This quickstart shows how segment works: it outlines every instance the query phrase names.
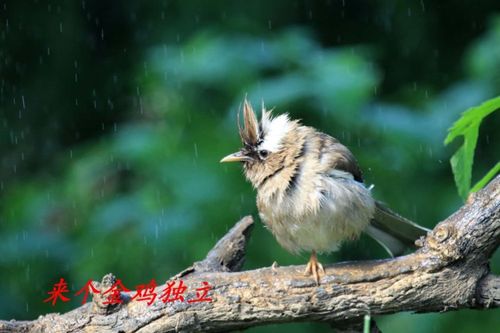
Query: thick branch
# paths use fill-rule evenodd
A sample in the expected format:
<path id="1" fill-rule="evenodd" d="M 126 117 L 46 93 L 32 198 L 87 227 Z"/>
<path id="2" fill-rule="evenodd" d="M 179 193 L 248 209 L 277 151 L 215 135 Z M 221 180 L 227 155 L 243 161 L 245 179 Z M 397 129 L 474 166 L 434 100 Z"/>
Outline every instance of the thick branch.
<path id="1" fill-rule="evenodd" d="M 220 241 L 204 260 L 179 274 L 187 285 L 198 285 L 205 280 L 214 287 L 211 292 L 212 302 L 198 303 L 177 302 L 164 304 L 160 300 L 148 307 L 144 302 L 128 301 L 122 306 L 106 313 L 96 311 L 98 300 L 65 314 L 49 314 L 31 322 L 0 322 L 0 331 L 37 330 L 84 332 L 100 331 L 129 332 L 226 331 L 270 323 L 297 321 L 327 321 L 341 324 L 356 322 L 368 313 L 374 315 L 408 311 L 422 312 L 441 311 L 463 308 L 487 308 L 500 306 L 500 278 L 489 274 L 488 259 L 500 243 L 500 176 L 497 176 L 487 187 L 472 197 L 467 204 L 443 222 L 439 223 L 427 237 L 419 242 L 423 246 L 413 254 L 392 259 L 360 262 L 347 262 L 326 266 L 326 274 L 318 287 L 312 278 L 303 276 L 304 266 L 266 268 L 241 272 L 229 272 L 239 269 L 243 260 L 243 251 L 252 223 L 250 218 L 243 219 Z"/>
<path id="2" fill-rule="evenodd" d="M 250 236 L 250 233 L 253 227 L 253 220 L 249 215 L 240 221 L 221 239 L 217 243 L 211 251 L 207 255 L 203 261 L 195 263 L 190 267 L 178 274 L 173 278 L 180 278 L 188 274 L 204 272 L 215 272 L 220 271 L 225 272 L 238 271 L 242 268 L 245 258 L 245 252 L 246 244 Z"/>

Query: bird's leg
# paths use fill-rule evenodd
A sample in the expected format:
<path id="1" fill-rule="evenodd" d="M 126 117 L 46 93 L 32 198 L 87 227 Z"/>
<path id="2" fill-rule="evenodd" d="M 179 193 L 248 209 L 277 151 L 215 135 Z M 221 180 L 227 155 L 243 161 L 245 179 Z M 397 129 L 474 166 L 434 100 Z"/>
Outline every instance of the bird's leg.
<path id="1" fill-rule="evenodd" d="M 304 272 L 305 275 L 310 275 L 312 274 L 318 286 L 320 284 L 319 281 L 320 280 L 319 273 L 320 272 L 323 274 L 325 274 L 324 268 L 320 262 L 318 262 L 316 252 L 312 251 L 310 259 L 308 263 Z"/>

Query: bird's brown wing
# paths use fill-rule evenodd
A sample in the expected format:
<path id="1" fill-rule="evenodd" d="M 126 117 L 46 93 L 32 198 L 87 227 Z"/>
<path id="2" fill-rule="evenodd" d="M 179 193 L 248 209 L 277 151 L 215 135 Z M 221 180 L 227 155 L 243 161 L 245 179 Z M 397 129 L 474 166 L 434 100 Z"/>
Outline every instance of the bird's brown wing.
<path id="1" fill-rule="evenodd" d="M 363 182 L 362 173 L 354 156 L 348 148 L 342 144 L 336 139 L 324 133 L 319 133 L 318 138 L 318 157 L 322 164 L 325 164 L 328 169 L 335 169 L 348 172 L 353 175 L 353 176 L 356 181 Z"/>

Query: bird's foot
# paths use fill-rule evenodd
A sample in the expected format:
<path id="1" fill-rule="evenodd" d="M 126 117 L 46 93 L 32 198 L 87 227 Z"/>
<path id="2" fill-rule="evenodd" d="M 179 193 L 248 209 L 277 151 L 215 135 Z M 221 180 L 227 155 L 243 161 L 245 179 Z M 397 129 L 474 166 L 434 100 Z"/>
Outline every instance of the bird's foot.
<path id="1" fill-rule="evenodd" d="M 317 256 L 315 251 L 314 250 L 311 254 L 310 260 L 309 261 L 304 272 L 304 275 L 308 276 L 312 274 L 315 280 L 317 285 L 320 285 L 320 278 L 319 273 L 325 274 L 325 271 L 322 264 L 317 260 Z"/>

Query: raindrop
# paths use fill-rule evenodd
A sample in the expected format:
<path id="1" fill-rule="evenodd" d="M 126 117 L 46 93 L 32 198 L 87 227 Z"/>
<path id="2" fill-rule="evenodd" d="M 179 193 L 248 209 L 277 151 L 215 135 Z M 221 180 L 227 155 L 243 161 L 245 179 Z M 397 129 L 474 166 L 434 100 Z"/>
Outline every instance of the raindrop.
<path id="1" fill-rule="evenodd" d="M 198 158 L 198 148 L 196 143 L 194 143 L 194 148 L 195 158 Z"/>
<path id="2" fill-rule="evenodd" d="M 75 73 L 74 78 L 76 84 L 78 81 L 78 73 Z"/>
<path id="3" fill-rule="evenodd" d="M 270 20 L 268 20 L 268 29 L 271 30 L 272 30 L 272 21 Z"/>
<path id="4" fill-rule="evenodd" d="M 22 105 L 23 109 L 27 109 L 26 108 L 25 98 L 23 94 L 21 97 Z"/>
<path id="5" fill-rule="evenodd" d="M 63 26 L 62 22 L 60 22 L 59 26 L 59 30 L 61 34 L 63 31 Z"/>
<path id="6" fill-rule="evenodd" d="M 102 27 L 101 32 L 101 39 L 104 40 L 104 31 Z"/>
<path id="7" fill-rule="evenodd" d="M 92 259 L 94 256 L 94 250 L 92 246 L 90 249 L 90 255 Z"/>
<path id="8" fill-rule="evenodd" d="M 50 47 L 47 47 L 47 55 L 50 56 Z"/>
<path id="9" fill-rule="evenodd" d="M 425 12 L 425 5 L 423 0 L 420 1 L 421 7 L 423 12 Z"/>
<path id="10" fill-rule="evenodd" d="M 73 157 L 73 152 L 71 148 L 70 150 L 70 159 L 74 158 Z"/>
<path id="11" fill-rule="evenodd" d="M 157 222 L 155 225 L 155 237 L 158 241 L 159 237 L 159 227 Z"/>
<path id="12" fill-rule="evenodd" d="M 28 264 L 26 268 L 26 280 L 28 280 L 29 282 L 30 278 L 30 265 Z"/>

